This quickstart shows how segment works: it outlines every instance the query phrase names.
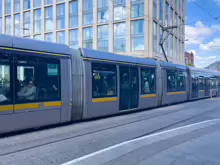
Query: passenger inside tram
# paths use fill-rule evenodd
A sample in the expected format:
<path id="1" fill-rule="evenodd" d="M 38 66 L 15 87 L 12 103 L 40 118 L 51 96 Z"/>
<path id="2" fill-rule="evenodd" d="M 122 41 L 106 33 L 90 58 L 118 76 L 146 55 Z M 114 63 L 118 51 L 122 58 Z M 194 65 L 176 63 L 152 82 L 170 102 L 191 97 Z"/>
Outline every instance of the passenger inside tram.
<path id="1" fill-rule="evenodd" d="M 22 98 L 22 100 L 28 100 L 32 101 L 36 99 L 37 91 L 37 89 L 34 83 L 34 81 L 29 81 L 29 84 L 27 88 L 26 87 L 26 91 L 25 92 L 23 88 L 23 92 L 19 92 L 17 93 L 18 97 Z"/>

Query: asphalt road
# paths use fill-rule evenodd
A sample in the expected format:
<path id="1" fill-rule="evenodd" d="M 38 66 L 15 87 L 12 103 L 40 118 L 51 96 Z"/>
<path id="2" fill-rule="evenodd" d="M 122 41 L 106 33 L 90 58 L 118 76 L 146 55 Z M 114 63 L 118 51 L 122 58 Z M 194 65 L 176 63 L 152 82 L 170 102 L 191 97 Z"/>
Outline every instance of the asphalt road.
<path id="1" fill-rule="evenodd" d="M 220 98 L 202 100 L 165 107 L 150 110 L 141 112 L 107 118 L 94 121 L 85 122 L 54 128 L 18 135 L 6 137 L 0 139 L 0 165 L 58 165 L 69 161 L 105 148 L 122 142 L 140 137 L 165 130 L 203 121 L 207 120 L 220 118 L 220 113 L 219 104 Z"/>

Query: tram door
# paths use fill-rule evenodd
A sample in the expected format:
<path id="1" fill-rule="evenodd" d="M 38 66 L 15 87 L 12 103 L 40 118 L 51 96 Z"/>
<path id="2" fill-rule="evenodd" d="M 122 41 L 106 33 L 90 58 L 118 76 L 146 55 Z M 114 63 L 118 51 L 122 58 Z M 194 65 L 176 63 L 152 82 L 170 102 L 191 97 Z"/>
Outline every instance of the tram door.
<path id="1" fill-rule="evenodd" d="M 139 91 L 138 74 L 138 68 L 132 67 L 130 67 L 120 66 L 120 105 L 119 109 L 121 110 L 125 110 L 135 108 L 139 107 L 138 106 L 138 102 L 139 98 L 138 99 Z"/>
<path id="2" fill-rule="evenodd" d="M 205 96 L 209 96 L 210 92 L 210 81 L 208 77 L 205 79 Z"/>
<path id="3" fill-rule="evenodd" d="M 198 84 L 198 78 L 196 74 L 194 73 L 192 76 L 192 98 L 197 98 L 198 96 L 198 89 L 199 91 Z"/>

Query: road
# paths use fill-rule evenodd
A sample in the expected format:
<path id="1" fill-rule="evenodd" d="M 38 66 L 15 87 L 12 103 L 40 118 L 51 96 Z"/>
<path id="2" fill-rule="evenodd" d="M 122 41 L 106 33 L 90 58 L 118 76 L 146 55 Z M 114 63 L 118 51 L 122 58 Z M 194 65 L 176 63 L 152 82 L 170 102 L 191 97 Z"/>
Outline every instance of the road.
<path id="1" fill-rule="evenodd" d="M 55 128 L 47 129 L 29 133 L 6 137 L 0 139 L 0 165 L 58 165 L 97 151 L 126 141 L 170 129 L 207 120 L 216 119 L 220 118 L 219 102 L 220 98 L 202 100 L 174 105 L 125 115 L 112 117 L 103 119 L 86 122 L 83 122 L 65 126 Z"/>

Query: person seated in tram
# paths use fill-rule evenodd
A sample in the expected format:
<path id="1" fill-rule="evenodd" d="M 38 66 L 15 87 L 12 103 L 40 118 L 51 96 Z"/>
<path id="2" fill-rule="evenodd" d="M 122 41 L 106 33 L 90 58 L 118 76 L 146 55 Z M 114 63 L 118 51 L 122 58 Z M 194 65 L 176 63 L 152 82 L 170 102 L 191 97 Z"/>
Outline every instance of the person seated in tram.
<path id="1" fill-rule="evenodd" d="M 150 92 L 149 87 L 149 83 L 147 78 L 144 78 L 145 82 L 144 83 L 144 93 L 149 93 Z"/>
<path id="2" fill-rule="evenodd" d="M 107 96 L 113 96 L 114 94 L 114 92 L 113 87 L 109 87 L 108 91 Z"/>
<path id="3" fill-rule="evenodd" d="M 28 86 L 26 90 L 23 90 L 23 92 L 19 92 L 17 93 L 18 97 L 21 97 L 26 100 L 31 100 L 31 101 L 36 99 L 36 94 L 37 90 L 36 92 L 36 87 L 34 83 L 34 81 L 30 81 Z"/>

